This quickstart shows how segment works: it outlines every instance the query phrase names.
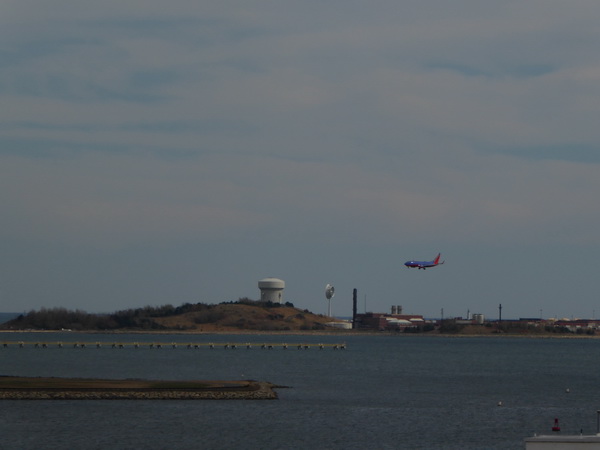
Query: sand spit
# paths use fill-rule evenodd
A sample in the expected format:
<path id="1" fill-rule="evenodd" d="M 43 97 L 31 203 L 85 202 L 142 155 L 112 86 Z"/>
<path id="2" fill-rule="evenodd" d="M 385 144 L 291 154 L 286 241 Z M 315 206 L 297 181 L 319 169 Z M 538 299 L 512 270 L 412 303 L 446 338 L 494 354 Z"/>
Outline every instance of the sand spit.
<path id="1" fill-rule="evenodd" d="M 284 388 L 271 383 L 251 380 L 233 381 L 206 381 L 202 380 L 180 381 L 148 380 L 113 380 L 97 379 L 22 377 L 0 376 L 0 400 L 272 400 L 278 398 L 275 388 Z"/>

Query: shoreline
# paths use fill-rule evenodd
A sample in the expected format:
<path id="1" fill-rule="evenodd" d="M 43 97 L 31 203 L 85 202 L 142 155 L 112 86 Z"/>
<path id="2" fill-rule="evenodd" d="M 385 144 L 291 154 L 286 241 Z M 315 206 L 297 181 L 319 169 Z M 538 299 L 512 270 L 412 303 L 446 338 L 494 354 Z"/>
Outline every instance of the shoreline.
<path id="1" fill-rule="evenodd" d="M 38 330 L 34 329 L 20 330 L 0 329 L 0 333 L 8 333 L 12 334 L 27 333 L 54 334 L 54 333 L 81 334 L 116 335 L 134 335 L 138 334 L 153 335 L 209 336 L 232 335 L 269 336 L 333 336 L 337 337 L 350 336 L 384 336 L 401 338 L 406 337 L 437 338 L 472 338 L 476 337 L 491 338 L 520 338 L 543 339 L 599 339 L 600 335 L 570 334 L 556 334 L 552 333 L 544 334 L 500 333 L 445 334 L 439 333 L 404 333 L 364 330 L 297 330 L 275 331 L 245 330 L 194 331 L 166 330 L 82 330 Z"/>

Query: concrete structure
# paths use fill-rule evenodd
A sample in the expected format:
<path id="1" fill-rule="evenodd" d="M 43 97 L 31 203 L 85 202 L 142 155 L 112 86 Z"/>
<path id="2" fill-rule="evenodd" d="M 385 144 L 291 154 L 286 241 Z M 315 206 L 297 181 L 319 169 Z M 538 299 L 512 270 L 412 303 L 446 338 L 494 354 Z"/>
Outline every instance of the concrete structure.
<path id="1" fill-rule="evenodd" d="M 545 435 L 527 438 L 525 440 L 525 444 L 526 450 L 563 450 L 574 449 L 585 450 L 600 449 L 600 435 L 563 435 L 558 434 L 554 435 Z"/>
<path id="2" fill-rule="evenodd" d="M 528 438 L 525 438 L 526 450 L 551 450 L 590 449 L 600 449 L 600 410 L 597 410 L 597 433 L 594 435 L 583 435 L 583 428 L 579 435 L 562 435 L 558 417 L 555 419 L 552 428 L 553 435 L 541 435 Z"/>
<path id="3" fill-rule="evenodd" d="M 348 321 L 343 321 L 345 322 L 331 322 L 325 323 L 325 325 L 333 328 L 342 329 L 352 329 L 352 323 Z"/>
<path id="4" fill-rule="evenodd" d="M 266 301 L 276 303 L 283 303 L 283 291 L 285 287 L 285 283 L 283 280 L 275 278 L 264 278 L 258 282 L 258 286 L 261 292 L 261 301 Z"/>
<path id="5" fill-rule="evenodd" d="M 476 324 L 483 325 L 485 320 L 485 318 L 483 314 L 473 314 L 472 319 Z"/>

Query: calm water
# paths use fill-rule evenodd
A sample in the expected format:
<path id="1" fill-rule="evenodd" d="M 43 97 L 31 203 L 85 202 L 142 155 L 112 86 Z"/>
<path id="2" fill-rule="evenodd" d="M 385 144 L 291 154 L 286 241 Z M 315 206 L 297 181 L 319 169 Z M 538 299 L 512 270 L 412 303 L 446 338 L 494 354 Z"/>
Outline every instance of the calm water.
<path id="1" fill-rule="evenodd" d="M 293 387 L 279 390 L 279 401 L 0 401 L 0 448 L 107 449 L 265 449 L 304 448 L 357 449 L 371 448 L 438 449 L 524 449 L 523 439 L 536 433 L 548 433 L 555 417 L 560 419 L 563 433 L 596 433 L 596 410 L 600 408 L 600 340 L 360 336 L 345 338 L 347 350 L 252 349 L 188 349 L 184 347 L 155 349 L 127 347 L 49 348 L 0 348 L 1 373 L 7 375 L 164 379 L 259 379 Z M 0 333 L 0 340 L 35 342 L 159 342 L 316 343 L 340 342 L 340 337 L 272 336 L 107 335 Z"/>

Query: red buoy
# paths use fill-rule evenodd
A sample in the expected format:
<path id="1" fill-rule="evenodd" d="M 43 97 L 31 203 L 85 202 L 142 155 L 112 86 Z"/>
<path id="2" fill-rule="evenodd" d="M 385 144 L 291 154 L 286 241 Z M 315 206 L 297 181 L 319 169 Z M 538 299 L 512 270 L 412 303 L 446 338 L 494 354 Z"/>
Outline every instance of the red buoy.
<path id="1" fill-rule="evenodd" d="M 558 418 L 555 418 L 554 422 L 554 426 L 552 427 L 552 431 L 555 432 L 560 432 L 560 428 Z"/>

